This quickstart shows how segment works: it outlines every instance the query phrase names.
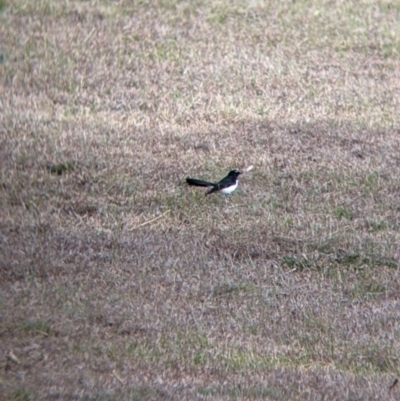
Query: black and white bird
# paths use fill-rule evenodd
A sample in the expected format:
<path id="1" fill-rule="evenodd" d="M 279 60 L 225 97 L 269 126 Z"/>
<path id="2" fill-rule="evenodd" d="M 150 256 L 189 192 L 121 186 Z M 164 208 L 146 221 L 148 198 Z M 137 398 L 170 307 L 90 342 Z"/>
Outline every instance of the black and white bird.
<path id="1" fill-rule="evenodd" d="M 222 179 L 218 182 L 215 183 L 191 178 L 187 178 L 186 181 L 189 185 L 204 187 L 208 187 L 209 189 L 205 196 L 215 192 L 220 192 L 224 194 L 230 194 L 237 188 L 238 184 L 238 176 L 243 173 L 236 169 L 229 172 L 227 176 Z"/>

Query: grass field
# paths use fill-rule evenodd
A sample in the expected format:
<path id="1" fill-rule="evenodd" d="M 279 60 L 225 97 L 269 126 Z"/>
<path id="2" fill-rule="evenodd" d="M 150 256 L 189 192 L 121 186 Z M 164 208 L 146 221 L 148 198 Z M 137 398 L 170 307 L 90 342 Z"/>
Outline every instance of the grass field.
<path id="1" fill-rule="evenodd" d="M 0 350 L 0 400 L 396 400 L 400 399 L 400 385 L 393 385 L 400 372 L 400 2 L 387 0 L 199 1 L 108 1 L 8 0 L 0 2 Z M 255 168 L 242 176 L 238 190 L 227 199 L 220 195 L 204 197 L 204 190 L 186 187 L 184 178 L 220 179 L 232 168 L 243 168 L 251 164 Z"/>

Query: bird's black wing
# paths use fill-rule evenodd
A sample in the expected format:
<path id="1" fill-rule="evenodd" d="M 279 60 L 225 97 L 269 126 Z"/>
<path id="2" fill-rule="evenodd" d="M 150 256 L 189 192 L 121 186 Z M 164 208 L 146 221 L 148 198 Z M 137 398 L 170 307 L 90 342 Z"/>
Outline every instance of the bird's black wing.
<path id="1" fill-rule="evenodd" d="M 234 178 L 230 176 L 227 176 L 225 177 L 215 184 L 215 187 L 219 190 L 235 185 L 237 178 Z"/>

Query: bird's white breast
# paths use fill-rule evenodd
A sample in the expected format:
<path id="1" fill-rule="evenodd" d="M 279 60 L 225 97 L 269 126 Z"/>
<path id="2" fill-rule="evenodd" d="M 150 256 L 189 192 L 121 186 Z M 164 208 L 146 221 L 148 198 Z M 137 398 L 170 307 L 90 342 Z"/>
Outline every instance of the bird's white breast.
<path id="1" fill-rule="evenodd" d="M 221 189 L 220 192 L 224 194 L 229 194 L 233 192 L 237 187 L 238 186 L 238 182 L 236 182 L 236 184 L 231 186 L 227 188 Z"/>

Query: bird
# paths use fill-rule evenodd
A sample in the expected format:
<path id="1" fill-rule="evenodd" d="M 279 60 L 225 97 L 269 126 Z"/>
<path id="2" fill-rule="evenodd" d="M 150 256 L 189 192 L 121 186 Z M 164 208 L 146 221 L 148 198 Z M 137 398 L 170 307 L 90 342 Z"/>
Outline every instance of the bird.
<path id="1" fill-rule="evenodd" d="M 201 180 L 197 179 L 189 178 L 186 179 L 187 184 L 195 186 L 208 187 L 209 189 L 205 194 L 206 196 L 218 191 L 224 194 L 230 194 L 237 188 L 238 184 L 238 176 L 243 173 L 236 169 L 230 171 L 226 177 L 215 183 Z"/>

